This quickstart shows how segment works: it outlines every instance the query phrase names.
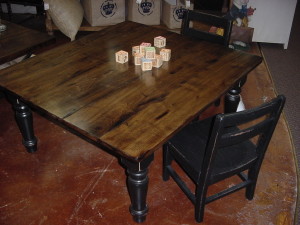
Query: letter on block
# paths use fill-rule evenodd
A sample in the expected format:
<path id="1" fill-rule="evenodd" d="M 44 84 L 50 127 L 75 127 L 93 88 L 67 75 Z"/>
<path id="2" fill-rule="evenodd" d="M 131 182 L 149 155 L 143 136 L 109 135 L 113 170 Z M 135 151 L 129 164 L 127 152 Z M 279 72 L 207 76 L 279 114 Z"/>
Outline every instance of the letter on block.
<path id="1" fill-rule="evenodd" d="M 171 57 L 171 49 L 162 49 L 160 52 L 161 57 L 162 55 L 162 60 L 165 61 L 169 61 Z"/>
<path id="2" fill-rule="evenodd" d="M 156 68 L 157 68 L 161 67 L 163 63 L 162 56 L 157 54 L 156 54 L 154 59 L 152 59 L 152 66 Z"/>
<path id="3" fill-rule="evenodd" d="M 142 66 L 142 71 L 147 71 L 152 70 L 152 61 L 153 60 L 149 59 L 142 58 L 142 64 L 141 68 Z"/>
<path id="4" fill-rule="evenodd" d="M 155 37 L 154 40 L 154 46 L 159 48 L 167 46 L 166 45 L 166 38 L 161 36 L 157 36 L 159 37 Z"/>
<path id="5" fill-rule="evenodd" d="M 140 46 L 133 46 L 132 49 L 132 53 L 133 57 L 136 53 L 140 53 Z"/>
<path id="6" fill-rule="evenodd" d="M 151 47 L 151 43 L 148 43 L 144 42 L 140 44 L 140 53 L 145 54 L 145 47 Z"/>
<path id="7" fill-rule="evenodd" d="M 122 50 L 115 53 L 116 58 L 116 62 L 120 63 L 124 63 L 128 61 L 128 52 Z"/>
<path id="8" fill-rule="evenodd" d="M 144 55 L 140 53 L 135 53 L 134 58 L 134 64 L 137 65 L 141 65 L 142 63 L 142 57 L 143 59 Z"/>
<path id="9" fill-rule="evenodd" d="M 148 59 L 154 59 L 155 57 L 155 55 L 156 51 L 154 47 L 145 47 L 145 58 Z"/>

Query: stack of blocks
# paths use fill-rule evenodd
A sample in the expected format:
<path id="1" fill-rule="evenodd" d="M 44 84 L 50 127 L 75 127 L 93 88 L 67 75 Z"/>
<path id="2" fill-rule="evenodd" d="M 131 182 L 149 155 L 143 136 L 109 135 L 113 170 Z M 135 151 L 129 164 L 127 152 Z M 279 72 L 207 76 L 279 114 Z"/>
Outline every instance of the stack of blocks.
<path id="1" fill-rule="evenodd" d="M 159 36 L 154 38 L 154 46 L 156 46 L 152 48 L 151 43 L 142 42 L 139 46 L 133 46 L 132 49 L 132 54 L 134 57 L 134 64 L 137 65 L 141 65 L 141 67 L 143 71 L 147 71 L 152 70 L 152 67 L 158 68 L 162 66 L 164 60 L 165 61 L 169 61 L 171 57 L 171 50 L 169 49 L 165 49 L 166 43 L 166 38 L 162 37 L 163 36 Z M 116 53 L 116 62 L 120 63 L 124 63 L 128 61 L 128 52 L 122 50 L 117 52 Z M 159 54 L 156 54 L 156 49 L 155 47 L 164 49 L 161 49 Z"/>

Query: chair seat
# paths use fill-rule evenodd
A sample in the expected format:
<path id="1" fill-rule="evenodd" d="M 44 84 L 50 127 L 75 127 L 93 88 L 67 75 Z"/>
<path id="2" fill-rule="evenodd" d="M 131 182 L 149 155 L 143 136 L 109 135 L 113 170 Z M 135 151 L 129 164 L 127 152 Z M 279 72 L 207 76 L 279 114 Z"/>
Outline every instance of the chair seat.
<path id="1" fill-rule="evenodd" d="M 172 138 L 169 141 L 169 143 L 174 149 L 173 153 L 180 155 L 180 159 L 186 161 L 181 163 L 186 166 L 189 165 L 189 170 L 193 170 L 191 174 L 191 178 L 196 182 L 202 166 L 204 155 L 212 124 L 213 120 L 212 117 L 201 121 L 198 121 L 191 123 L 184 128 Z M 224 178 L 223 174 L 230 174 L 230 171 L 233 171 L 252 161 L 254 162 L 258 157 L 256 153 L 255 146 L 251 141 L 246 141 L 236 145 L 221 148 L 217 153 L 213 166 L 212 175 L 211 173 L 210 183 L 214 183 Z M 236 127 L 226 128 L 232 131 L 240 130 Z"/>

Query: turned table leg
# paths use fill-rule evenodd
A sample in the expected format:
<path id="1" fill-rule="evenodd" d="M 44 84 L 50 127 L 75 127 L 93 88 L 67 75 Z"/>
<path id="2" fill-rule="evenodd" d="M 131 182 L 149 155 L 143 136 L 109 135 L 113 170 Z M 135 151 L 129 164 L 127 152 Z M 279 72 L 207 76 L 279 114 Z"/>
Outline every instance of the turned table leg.
<path id="1" fill-rule="evenodd" d="M 26 147 L 27 151 L 31 153 L 36 151 L 37 149 L 37 139 L 34 134 L 33 127 L 33 119 L 31 110 L 27 105 L 20 101 L 16 98 L 8 94 L 7 97 L 9 101 L 12 104 L 15 111 L 15 118 L 23 138 L 23 145 Z"/>
<path id="2" fill-rule="evenodd" d="M 224 111 L 225 113 L 229 113 L 236 112 L 237 110 L 240 99 L 240 93 L 241 91 L 239 87 L 234 87 L 233 89 L 229 90 L 225 96 L 225 107 Z"/>
<path id="3" fill-rule="evenodd" d="M 152 161 L 154 157 L 153 153 L 152 155 L 140 162 L 131 161 L 125 158 L 121 158 L 121 164 L 126 167 L 127 177 L 127 186 L 131 201 L 130 209 L 130 213 L 132 214 L 134 221 L 140 223 L 145 221 L 148 210 L 148 207 L 146 201 L 148 186 L 148 167 Z"/>
<path id="4" fill-rule="evenodd" d="M 229 113 L 236 112 L 241 98 L 240 97 L 241 89 L 244 84 L 246 81 L 247 77 L 246 76 L 240 80 L 231 90 L 229 90 L 225 96 L 225 107 L 224 111 L 225 113 Z"/>

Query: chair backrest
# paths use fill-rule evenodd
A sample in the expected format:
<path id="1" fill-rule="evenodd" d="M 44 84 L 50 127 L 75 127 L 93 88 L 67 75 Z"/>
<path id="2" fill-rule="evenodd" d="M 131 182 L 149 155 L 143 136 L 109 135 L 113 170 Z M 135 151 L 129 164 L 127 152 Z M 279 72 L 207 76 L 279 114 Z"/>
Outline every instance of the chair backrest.
<path id="1" fill-rule="evenodd" d="M 285 98 L 282 94 L 271 101 L 255 108 L 234 113 L 226 114 L 220 114 L 216 116 L 211 132 L 211 135 L 207 145 L 206 154 L 204 160 L 202 173 L 200 179 L 210 179 L 210 175 L 213 168 L 212 167 L 215 157 L 218 151 L 225 147 L 237 145 L 246 141 L 251 141 L 256 149 L 257 158 L 256 162 L 258 171 L 259 170 L 268 146 L 285 103 Z"/>
<path id="2" fill-rule="evenodd" d="M 212 42 L 221 44 L 227 47 L 229 43 L 232 26 L 232 21 L 224 17 L 200 11 L 192 10 L 186 10 L 182 21 L 181 34 Z M 209 32 L 209 30 L 212 26 L 223 29 L 223 36 L 215 33 Z"/>

